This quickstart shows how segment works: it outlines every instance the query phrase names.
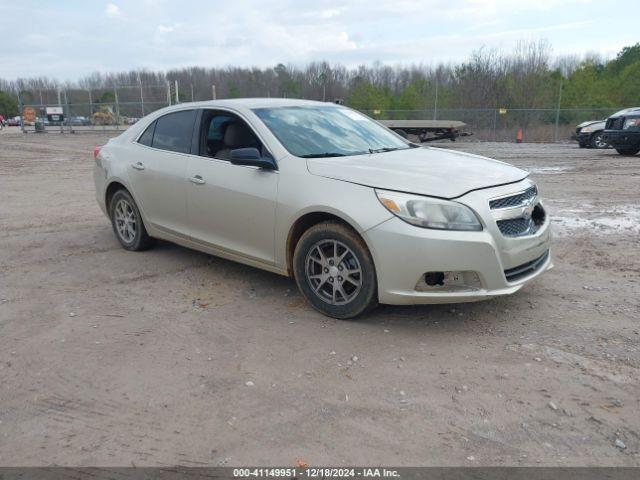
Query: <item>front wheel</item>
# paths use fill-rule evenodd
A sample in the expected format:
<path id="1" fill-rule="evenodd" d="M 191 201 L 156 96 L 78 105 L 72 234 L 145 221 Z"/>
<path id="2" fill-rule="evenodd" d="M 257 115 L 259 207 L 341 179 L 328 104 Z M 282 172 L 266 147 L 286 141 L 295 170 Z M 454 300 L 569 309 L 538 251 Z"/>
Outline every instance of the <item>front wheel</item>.
<path id="1" fill-rule="evenodd" d="M 628 156 L 632 156 L 640 152 L 640 148 L 631 148 L 627 149 L 616 149 L 617 152 L 621 155 Z"/>
<path id="2" fill-rule="evenodd" d="M 600 130 L 600 132 L 596 132 L 591 136 L 590 143 L 591 147 L 595 149 L 605 149 L 609 146 L 608 145 L 603 139 L 603 134 Z"/>
<path id="3" fill-rule="evenodd" d="M 315 309 L 328 316 L 339 319 L 349 319 L 362 314 L 374 308 L 377 304 L 377 284 L 374 263 L 368 248 L 360 236 L 352 229 L 338 222 L 324 222 L 312 227 L 303 234 L 296 246 L 293 262 L 295 280 L 301 292 Z"/>

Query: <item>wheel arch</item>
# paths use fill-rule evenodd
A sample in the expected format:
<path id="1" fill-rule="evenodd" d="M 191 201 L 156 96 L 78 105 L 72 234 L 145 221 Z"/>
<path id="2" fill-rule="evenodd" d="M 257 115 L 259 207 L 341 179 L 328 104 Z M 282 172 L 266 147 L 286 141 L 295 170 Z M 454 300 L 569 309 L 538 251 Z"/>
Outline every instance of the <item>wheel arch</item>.
<path id="1" fill-rule="evenodd" d="M 113 196 L 119 189 L 123 189 L 129 193 L 132 197 L 136 203 L 137 208 L 145 220 L 145 216 L 140 204 L 137 199 L 132 189 L 127 183 L 120 178 L 116 177 L 112 177 L 107 183 L 107 187 L 105 189 L 103 197 L 105 202 L 105 206 L 108 213 L 110 205 L 110 202 Z"/>
<path id="2" fill-rule="evenodd" d="M 126 190 L 130 195 L 131 192 L 124 183 L 117 179 L 113 179 L 108 185 L 106 189 L 104 194 L 105 204 L 107 211 L 109 211 L 111 200 L 113 196 L 118 190 L 122 189 Z"/>
<path id="3" fill-rule="evenodd" d="M 320 223 L 327 221 L 334 221 L 342 224 L 353 230 L 363 241 L 371 253 L 371 249 L 367 241 L 361 233 L 361 229 L 357 228 L 354 221 L 343 216 L 336 212 L 323 209 L 315 209 L 303 213 L 298 216 L 289 229 L 286 241 L 286 271 L 289 276 L 293 276 L 293 258 L 296 246 L 303 234 L 310 228 Z"/>

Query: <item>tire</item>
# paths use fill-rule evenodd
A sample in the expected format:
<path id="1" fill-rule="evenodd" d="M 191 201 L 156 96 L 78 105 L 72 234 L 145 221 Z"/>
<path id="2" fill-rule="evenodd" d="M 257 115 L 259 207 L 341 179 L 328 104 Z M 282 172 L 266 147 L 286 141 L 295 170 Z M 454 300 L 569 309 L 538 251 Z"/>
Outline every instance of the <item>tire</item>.
<path id="1" fill-rule="evenodd" d="M 640 152 L 640 148 L 630 148 L 626 149 L 616 149 L 616 150 L 620 155 L 627 156 L 632 156 Z"/>
<path id="2" fill-rule="evenodd" d="M 603 141 L 602 136 L 603 138 L 603 132 L 601 131 L 597 131 L 592 134 L 590 138 L 590 144 L 591 148 L 598 149 L 604 149 L 608 148 L 608 144 L 607 143 Z"/>
<path id="3" fill-rule="evenodd" d="M 295 280 L 301 292 L 314 308 L 325 315 L 338 319 L 349 319 L 368 312 L 377 306 L 377 283 L 374 263 L 370 253 L 362 238 L 352 228 L 337 222 L 323 222 L 310 228 L 302 235 L 295 248 L 293 263 Z M 334 252 L 337 247 L 337 257 Z M 351 274 L 344 273 L 352 270 Z"/>
<path id="4" fill-rule="evenodd" d="M 109 207 L 109 211 L 113 229 L 117 239 L 124 249 L 132 251 L 141 251 L 150 248 L 153 244 L 153 239 L 148 235 L 138 208 L 133 198 L 127 190 L 120 189 L 112 196 Z"/>

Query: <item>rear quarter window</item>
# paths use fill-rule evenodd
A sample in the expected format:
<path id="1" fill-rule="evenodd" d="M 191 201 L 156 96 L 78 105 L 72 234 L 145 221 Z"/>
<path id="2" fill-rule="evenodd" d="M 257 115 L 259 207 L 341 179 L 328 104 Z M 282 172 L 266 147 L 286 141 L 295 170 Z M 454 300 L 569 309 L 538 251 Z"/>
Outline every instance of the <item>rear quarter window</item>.
<path id="1" fill-rule="evenodd" d="M 138 143 L 149 147 L 152 145 L 153 135 L 156 123 L 154 120 L 147 128 L 138 140 Z"/>

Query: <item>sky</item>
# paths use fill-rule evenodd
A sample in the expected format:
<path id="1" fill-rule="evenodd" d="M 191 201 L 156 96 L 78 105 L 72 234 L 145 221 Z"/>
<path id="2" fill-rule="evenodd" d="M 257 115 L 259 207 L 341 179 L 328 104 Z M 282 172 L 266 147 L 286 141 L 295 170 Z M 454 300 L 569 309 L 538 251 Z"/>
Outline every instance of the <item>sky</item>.
<path id="1" fill-rule="evenodd" d="M 11 80 L 20 77 L 47 76 L 62 80 L 75 80 L 96 71 L 109 72 L 141 68 L 161 70 L 187 66 L 219 67 L 228 66 L 273 66 L 279 63 L 303 65 L 308 62 L 324 60 L 349 66 L 374 63 L 435 65 L 440 62 L 456 62 L 466 59 L 473 50 L 484 46 L 509 52 L 518 40 L 548 39 L 555 55 L 595 53 L 612 58 L 622 47 L 640 42 L 640 31 L 637 26 L 637 9 L 629 9 L 629 1 L 608 0 L 604 9 L 602 0 L 371 0 L 367 1 L 307 0 L 228 0 L 224 1 L 164 0 L 0 0 L 0 78 Z"/>

